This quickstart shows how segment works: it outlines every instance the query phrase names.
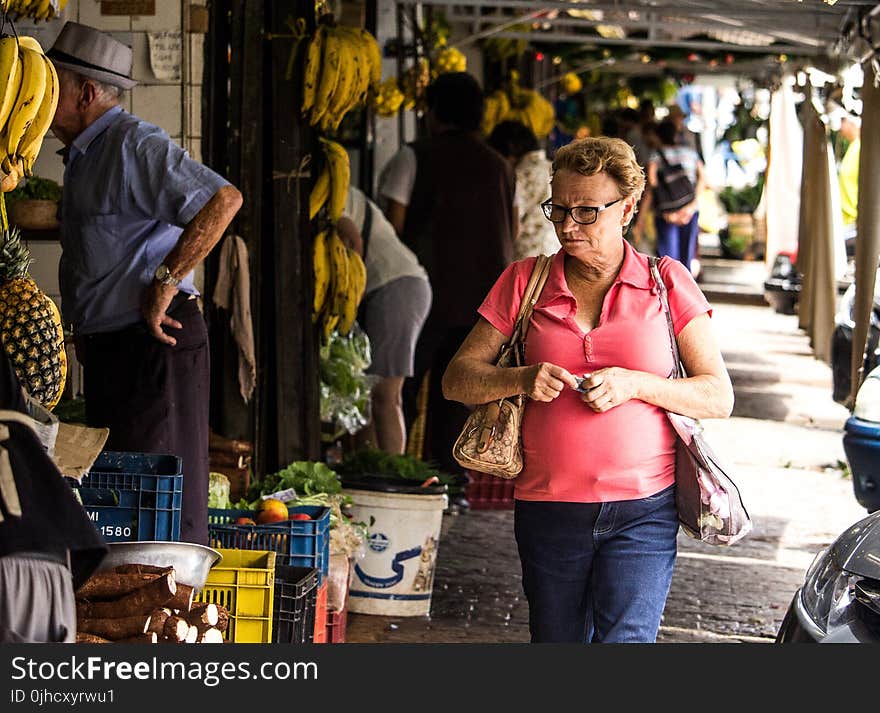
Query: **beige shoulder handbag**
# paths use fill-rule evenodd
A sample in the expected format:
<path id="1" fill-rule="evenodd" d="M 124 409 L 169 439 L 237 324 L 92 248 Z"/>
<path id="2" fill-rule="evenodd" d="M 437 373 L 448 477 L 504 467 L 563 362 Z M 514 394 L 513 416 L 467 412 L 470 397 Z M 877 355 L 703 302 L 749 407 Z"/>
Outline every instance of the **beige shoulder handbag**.
<path id="1" fill-rule="evenodd" d="M 520 432 L 521 418 L 525 403 L 522 394 L 478 405 L 470 414 L 453 448 L 453 456 L 463 468 L 493 475 L 506 479 L 516 478 L 523 466 Z M 552 256 L 540 255 L 537 260 L 525 290 L 516 322 L 510 340 L 501 349 L 495 363 L 499 367 L 505 368 L 522 366 L 524 361 L 524 344 L 532 312 L 544 286 L 552 261 Z"/>

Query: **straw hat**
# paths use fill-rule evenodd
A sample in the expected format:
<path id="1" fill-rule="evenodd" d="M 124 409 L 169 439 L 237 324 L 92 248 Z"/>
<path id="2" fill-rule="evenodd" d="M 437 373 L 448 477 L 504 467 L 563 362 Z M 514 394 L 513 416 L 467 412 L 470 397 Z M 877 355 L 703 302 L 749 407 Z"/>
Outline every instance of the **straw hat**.
<path id="1" fill-rule="evenodd" d="M 132 62 L 132 49 L 108 34 L 89 26 L 69 20 L 63 27 L 51 49 L 46 54 L 57 67 L 68 69 L 89 78 L 124 89 L 129 89 L 138 83 L 131 78 Z"/>

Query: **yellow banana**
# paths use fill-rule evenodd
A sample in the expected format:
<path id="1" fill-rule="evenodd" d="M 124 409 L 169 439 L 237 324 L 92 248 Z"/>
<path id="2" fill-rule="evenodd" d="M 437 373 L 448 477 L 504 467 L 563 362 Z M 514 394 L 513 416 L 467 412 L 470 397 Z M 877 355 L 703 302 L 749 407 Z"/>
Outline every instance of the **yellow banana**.
<path id="1" fill-rule="evenodd" d="M 347 151 L 337 142 L 321 137 L 320 141 L 322 142 L 330 169 L 330 186 L 329 211 L 332 222 L 337 222 L 342 214 L 348 194 L 350 179 L 350 160 Z"/>
<path id="2" fill-rule="evenodd" d="M 310 220 L 314 219 L 322 207 L 327 201 L 330 195 L 330 170 L 328 161 L 325 165 L 310 193 L 309 200 L 309 216 Z"/>
<path id="3" fill-rule="evenodd" d="M 56 110 L 59 96 L 59 80 L 53 64 L 45 55 L 40 55 L 46 66 L 46 86 L 42 101 L 35 117 L 23 135 L 18 145 L 16 153 L 23 161 L 23 168 L 26 176 L 31 176 L 33 172 L 33 165 L 36 159 L 46 133 L 50 126 Z"/>
<path id="4" fill-rule="evenodd" d="M 326 343 L 330 338 L 336 326 L 340 319 L 338 315 L 333 315 L 325 314 L 322 326 L 323 341 Z"/>
<path id="5" fill-rule="evenodd" d="M 381 81 L 382 61 L 381 51 L 375 37 L 363 28 L 358 29 L 363 41 L 367 48 L 370 59 L 370 85 L 376 85 Z"/>
<path id="6" fill-rule="evenodd" d="M 327 240 L 327 230 L 322 230 L 315 237 L 313 244 L 314 293 L 312 319 L 313 323 L 317 323 L 329 292 L 331 281 L 331 264 L 329 260 Z"/>
<path id="7" fill-rule="evenodd" d="M 367 39 L 373 37 L 361 28 L 342 26 L 340 28 L 346 38 L 346 42 L 355 58 L 355 62 L 358 68 L 358 79 L 352 93 L 348 110 L 360 105 L 366 101 L 368 90 L 372 83 L 372 77 L 374 73 L 372 52 Z"/>
<path id="8" fill-rule="evenodd" d="M 3 92 L 0 98 L 0 129 L 5 126 L 14 105 L 20 82 L 20 74 L 21 70 L 19 65 L 18 46 L 14 37 L 3 37 L 0 41 L 0 86 Z"/>
<path id="9" fill-rule="evenodd" d="M 366 269 L 363 261 L 359 254 L 351 249 L 347 249 L 349 285 L 346 292 L 341 316 L 337 328 L 340 334 L 347 335 L 353 327 L 366 285 Z"/>
<path id="10" fill-rule="evenodd" d="M 301 109 L 302 116 L 306 116 L 314 104 L 319 79 L 322 57 L 322 48 L 325 31 L 325 25 L 319 25 L 310 40 L 307 48 L 303 79 L 303 101 Z"/>
<path id="11" fill-rule="evenodd" d="M 21 48 L 19 54 L 22 70 L 20 89 L 8 121 L 0 136 L 0 150 L 5 151 L 8 158 L 14 156 L 20 140 L 35 118 L 40 107 L 47 83 L 47 68 L 42 54 L 27 48 Z"/>
<path id="12" fill-rule="evenodd" d="M 329 109 L 331 98 L 339 79 L 340 69 L 340 44 L 338 36 L 332 32 L 325 32 L 322 48 L 322 56 L 320 77 L 309 119 L 311 125 L 317 125 L 324 114 Z"/>
<path id="13" fill-rule="evenodd" d="M 348 249 L 335 228 L 331 230 L 330 243 L 330 252 L 333 266 L 334 284 L 334 290 L 330 298 L 329 314 L 341 317 L 343 316 L 346 295 L 349 288 L 349 270 Z"/>
<path id="14" fill-rule="evenodd" d="M 335 38 L 339 46 L 339 59 L 338 80 L 329 101 L 328 107 L 321 120 L 321 127 L 325 130 L 337 127 L 350 106 L 352 94 L 356 89 L 356 84 L 358 80 L 358 70 L 356 64 L 356 55 L 352 50 L 352 46 L 347 39 L 347 33 L 342 32 L 340 28 L 335 28 Z"/>
<path id="15" fill-rule="evenodd" d="M 44 51 L 41 45 L 37 39 L 33 37 L 25 35 L 19 35 L 18 39 L 20 47 L 30 49 L 44 55 Z"/>

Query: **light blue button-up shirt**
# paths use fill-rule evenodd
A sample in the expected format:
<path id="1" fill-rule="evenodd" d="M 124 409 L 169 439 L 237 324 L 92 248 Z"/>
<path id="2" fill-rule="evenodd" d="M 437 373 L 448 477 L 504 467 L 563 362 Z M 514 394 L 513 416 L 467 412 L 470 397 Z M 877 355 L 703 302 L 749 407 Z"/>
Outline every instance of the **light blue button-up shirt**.
<path id="1" fill-rule="evenodd" d="M 68 149 L 60 212 L 62 254 L 59 269 L 62 315 L 81 334 L 111 331 L 134 324 L 141 319 L 140 305 L 144 287 L 150 283 L 156 269 L 176 243 L 185 226 L 227 181 L 205 166 L 195 161 L 162 130 L 116 107 L 111 108 L 77 137 Z M 196 295 L 192 272 L 182 279 L 179 290 Z"/>

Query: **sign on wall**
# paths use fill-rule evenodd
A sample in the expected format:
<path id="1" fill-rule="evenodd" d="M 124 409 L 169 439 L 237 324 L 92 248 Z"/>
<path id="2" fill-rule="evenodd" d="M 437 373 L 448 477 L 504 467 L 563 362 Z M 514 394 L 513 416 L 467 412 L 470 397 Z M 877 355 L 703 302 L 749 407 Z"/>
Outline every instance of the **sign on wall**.
<path id="1" fill-rule="evenodd" d="M 156 15 L 155 0 L 101 0 L 101 15 Z"/>

